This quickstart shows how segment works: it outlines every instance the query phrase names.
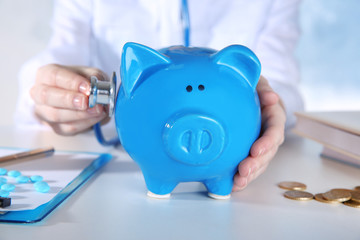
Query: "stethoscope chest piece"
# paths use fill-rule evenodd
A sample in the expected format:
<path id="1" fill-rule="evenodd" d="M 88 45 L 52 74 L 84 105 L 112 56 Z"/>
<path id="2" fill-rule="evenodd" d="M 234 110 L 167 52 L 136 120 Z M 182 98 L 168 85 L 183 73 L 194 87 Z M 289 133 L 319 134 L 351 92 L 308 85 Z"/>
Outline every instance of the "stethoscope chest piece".
<path id="1" fill-rule="evenodd" d="M 99 80 L 96 76 L 91 76 L 91 83 L 89 99 L 89 107 L 91 108 L 95 106 L 96 104 L 100 104 L 104 105 L 108 107 L 108 114 L 110 118 L 113 115 L 114 111 L 115 104 L 116 90 L 116 75 L 114 71 L 112 77 L 110 81 L 103 81 Z"/>

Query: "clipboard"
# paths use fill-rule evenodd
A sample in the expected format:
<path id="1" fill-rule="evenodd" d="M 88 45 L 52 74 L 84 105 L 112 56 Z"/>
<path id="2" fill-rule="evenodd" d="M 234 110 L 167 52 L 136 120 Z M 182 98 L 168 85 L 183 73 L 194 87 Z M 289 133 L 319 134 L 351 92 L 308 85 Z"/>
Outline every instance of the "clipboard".
<path id="1" fill-rule="evenodd" d="M 3 213 L 0 213 L 0 223 L 6 222 L 7 223 L 34 223 L 38 222 L 42 220 L 47 216 L 67 198 L 79 188 L 101 168 L 107 164 L 112 158 L 112 154 L 102 153 L 92 153 L 86 152 L 85 154 L 95 155 L 96 157 L 88 166 L 83 169 L 77 177 L 76 177 L 59 192 L 49 201 L 46 203 L 41 205 L 34 209 L 30 210 L 11 211 Z M 67 153 L 76 154 L 76 153 L 83 154 L 85 152 L 65 152 Z"/>

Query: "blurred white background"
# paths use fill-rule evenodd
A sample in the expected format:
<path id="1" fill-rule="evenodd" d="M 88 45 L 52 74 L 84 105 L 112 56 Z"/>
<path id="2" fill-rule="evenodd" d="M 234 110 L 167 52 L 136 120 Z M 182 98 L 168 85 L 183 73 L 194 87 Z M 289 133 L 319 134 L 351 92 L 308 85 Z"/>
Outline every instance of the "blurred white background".
<path id="1" fill-rule="evenodd" d="M 338 0 L 303 0 L 300 11 L 300 23 L 302 30 L 302 35 L 298 46 L 297 53 L 301 69 L 301 87 L 306 105 L 306 110 L 360 110 L 360 30 L 359 26 L 360 20 L 360 0 L 348 0 L 344 1 Z"/>
<path id="2" fill-rule="evenodd" d="M 301 69 L 301 90 L 304 97 L 307 110 L 360 110 L 360 1 L 356 0 L 343 1 L 339 0 L 304 0 L 301 6 L 300 19 L 302 34 L 297 51 L 297 55 Z M 1 110 L 0 125 L 13 125 L 13 115 L 16 104 L 18 83 L 17 82 L 17 75 L 22 63 L 43 49 L 46 45 L 51 33 L 50 25 L 53 3 L 49 0 L 0 0 L 0 29 L 1 33 L 0 44 L 0 70 L 1 74 L 0 81 L 1 87 L 0 102 Z"/>
<path id="3" fill-rule="evenodd" d="M 0 125 L 9 125 L 13 124 L 13 116 L 16 104 L 18 83 L 17 75 L 22 64 L 30 58 L 44 49 L 51 34 L 50 21 L 52 14 L 53 2 L 50 0 L 0 0 L 0 77 L 0 87 L 1 85 L 0 102 L 1 109 L 0 118 Z"/>

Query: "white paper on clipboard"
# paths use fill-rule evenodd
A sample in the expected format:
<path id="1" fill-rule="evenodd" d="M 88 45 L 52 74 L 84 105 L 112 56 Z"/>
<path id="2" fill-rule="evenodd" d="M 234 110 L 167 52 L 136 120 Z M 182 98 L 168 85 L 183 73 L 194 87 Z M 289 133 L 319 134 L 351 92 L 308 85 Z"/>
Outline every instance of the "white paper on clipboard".
<path id="1" fill-rule="evenodd" d="M 49 184 L 51 190 L 47 193 L 42 193 L 36 192 L 33 183 L 16 183 L 15 178 L 6 176 L 0 176 L 8 179 L 8 182 L 16 185 L 15 191 L 10 193 L 10 197 L 12 202 L 11 206 L 4 208 L 0 208 L 0 211 L 11 211 L 32 210 L 43 204 L 49 202 L 54 197 L 66 186 L 83 171 L 83 169 L 99 156 L 95 154 L 57 152 L 55 151 L 54 155 L 33 160 L 8 162 L 0 164 L 0 168 L 6 168 L 8 171 L 13 170 L 17 170 L 26 176 L 39 175 L 43 177 L 45 182 Z M 8 149 L 0 148 L 0 156 L 4 156 L 22 151 L 16 149 Z"/>

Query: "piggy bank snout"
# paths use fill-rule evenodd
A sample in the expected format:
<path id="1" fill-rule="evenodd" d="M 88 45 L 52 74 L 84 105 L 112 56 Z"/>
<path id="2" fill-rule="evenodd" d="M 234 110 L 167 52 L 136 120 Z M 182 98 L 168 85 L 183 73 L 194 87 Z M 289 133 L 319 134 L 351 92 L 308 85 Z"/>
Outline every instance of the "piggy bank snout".
<path id="1" fill-rule="evenodd" d="M 206 165 L 218 158 L 223 151 L 225 143 L 225 132 L 222 125 L 214 119 L 203 115 L 195 114 L 190 114 L 183 116 L 175 117 L 169 120 L 165 126 L 163 133 L 163 139 L 166 151 L 169 156 L 175 160 L 190 165 Z"/>

